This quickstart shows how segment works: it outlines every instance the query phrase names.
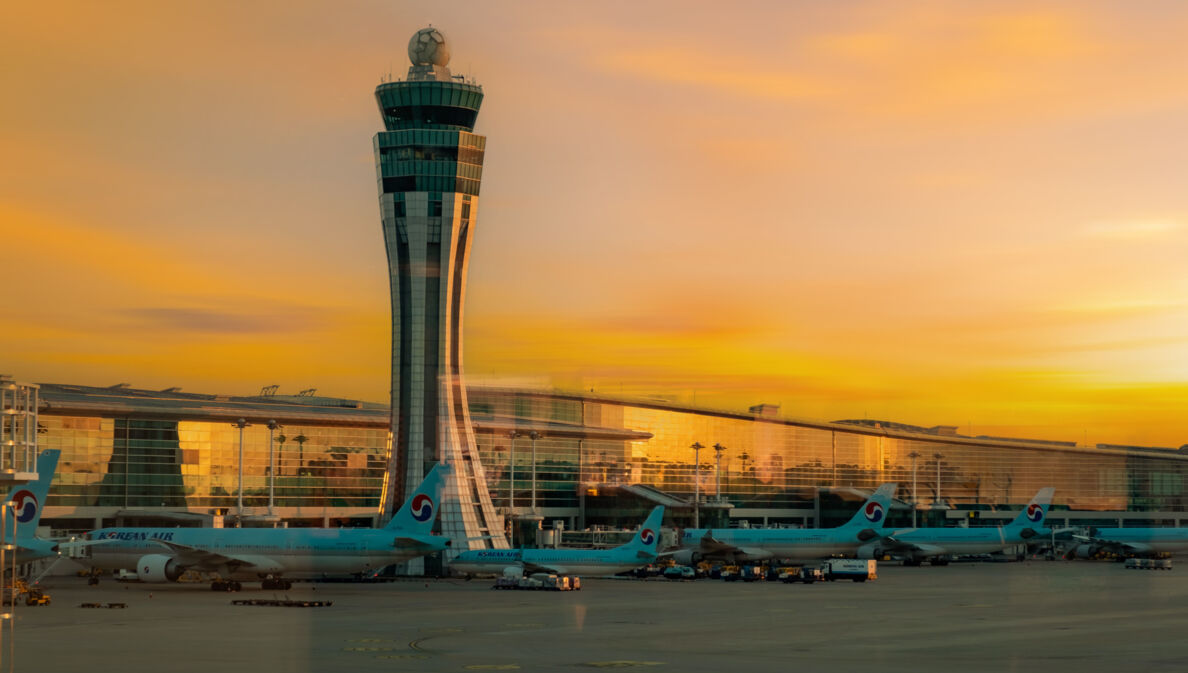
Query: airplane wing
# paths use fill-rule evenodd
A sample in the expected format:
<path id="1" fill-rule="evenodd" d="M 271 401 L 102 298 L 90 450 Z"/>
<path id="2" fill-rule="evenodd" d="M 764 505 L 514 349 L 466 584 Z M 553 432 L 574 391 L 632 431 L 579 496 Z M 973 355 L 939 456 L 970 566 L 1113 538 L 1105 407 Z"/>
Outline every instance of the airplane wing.
<path id="1" fill-rule="evenodd" d="M 929 544 L 906 542 L 898 539 L 893 536 L 886 536 L 881 540 L 877 546 L 883 551 L 887 553 L 912 553 L 918 556 L 936 556 L 948 554 L 948 550 L 940 546 Z"/>
<path id="2" fill-rule="evenodd" d="M 439 536 L 428 536 L 433 539 L 427 540 L 423 537 L 403 536 L 399 536 L 394 539 L 394 543 L 398 546 L 409 547 L 415 547 L 438 548 L 435 539 Z"/>
<path id="3" fill-rule="evenodd" d="M 237 556 L 226 555 L 200 548 L 154 538 L 152 541 L 174 552 L 175 562 L 180 566 L 187 568 L 208 569 L 248 567 L 264 566 L 264 569 L 271 571 L 278 565 L 270 560 L 257 557 Z"/>
<path id="4" fill-rule="evenodd" d="M 715 539 L 712 535 L 712 531 L 707 531 L 705 535 L 701 538 L 699 551 L 703 554 L 719 553 L 724 552 L 738 552 L 743 550 L 735 545 Z"/>
<path id="5" fill-rule="evenodd" d="M 561 566 L 550 565 L 528 562 L 523 562 L 522 564 L 526 572 L 531 573 L 538 573 L 542 572 L 556 574 L 565 574 L 565 568 Z"/>
<path id="6" fill-rule="evenodd" d="M 1092 546 L 1096 550 L 1108 552 L 1115 554 L 1144 554 L 1152 551 L 1151 545 L 1138 542 L 1126 542 L 1093 536 L 1078 535 L 1074 534 L 1072 539 L 1085 543 Z"/>
<path id="7" fill-rule="evenodd" d="M 714 538 L 711 531 L 707 531 L 700 541 L 698 551 L 704 558 L 719 557 L 737 559 L 761 560 L 771 558 L 775 555 L 767 548 L 760 546 L 741 546 Z"/>

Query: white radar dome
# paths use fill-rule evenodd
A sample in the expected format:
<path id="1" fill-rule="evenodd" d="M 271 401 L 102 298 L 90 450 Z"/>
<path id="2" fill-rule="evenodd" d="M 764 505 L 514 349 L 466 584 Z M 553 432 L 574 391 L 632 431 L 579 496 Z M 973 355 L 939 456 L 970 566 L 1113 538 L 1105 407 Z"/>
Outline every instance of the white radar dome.
<path id="1" fill-rule="evenodd" d="M 443 34 L 437 28 L 429 27 L 417 31 L 410 40 L 408 46 L 408 55 L 413 66 L 444 66 L 448 64 L 450 57 L 449 47 Z"/>

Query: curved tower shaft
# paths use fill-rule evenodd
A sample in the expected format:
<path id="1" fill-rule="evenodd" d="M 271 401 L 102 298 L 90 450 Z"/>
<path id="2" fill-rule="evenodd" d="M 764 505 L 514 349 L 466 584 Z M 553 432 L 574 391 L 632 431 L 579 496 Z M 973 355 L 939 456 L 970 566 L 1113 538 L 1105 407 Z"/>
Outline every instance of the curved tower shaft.
<path id="1" fill-rule="evenodd" d="M 392 308 L 391 450 L 381 506 L 385 515 L 390 517 L 438 460 L 453 466 L 441 508 L 441 532 L 452 539 L 452 553 L 474 548 L 506 548 L 502 518 L 496 514 L 487 487 L 472 429 L 463 378 L 462 355 L 463 319 L 468 260 L 475 229 L 485 138 L 472 132 L 483 96 L 482 87 L 449 74 L 447 49 L 441 33 L 431 28 L 417 32 L 408 49 L 413 63 L 405 80 L 381 83 L 375 93 L 385 127 L 374 139 L 382 223 L 389 265 Z"/>

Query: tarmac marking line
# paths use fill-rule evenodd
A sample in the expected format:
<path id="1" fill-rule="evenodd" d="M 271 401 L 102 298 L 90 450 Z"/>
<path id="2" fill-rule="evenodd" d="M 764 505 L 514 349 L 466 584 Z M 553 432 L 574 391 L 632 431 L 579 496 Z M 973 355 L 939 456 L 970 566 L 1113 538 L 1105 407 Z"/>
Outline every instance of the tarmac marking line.
<path id="1" fill-rule="evenodd" d="M 532 623 L 511 623 L 503 625 L 506 627 L 542 627 L 546 625 L 543 623 L 534 622 Z"/>
<path id="2" fill-rule="evenodd" d="M 660 666 L 664 665 L 664 662 L 646 661 L 616 660 L 618 661 L 589 662 L 578 664 L 582 666 L 598 668 L 618 668 L 637 667 Z"/>
<path id="3" fill-rule="evenodd" d="M 350 652 L 386 652 L 395 651 L 395 648 L 387 647 L 347 647 L 342 650 Z"/>

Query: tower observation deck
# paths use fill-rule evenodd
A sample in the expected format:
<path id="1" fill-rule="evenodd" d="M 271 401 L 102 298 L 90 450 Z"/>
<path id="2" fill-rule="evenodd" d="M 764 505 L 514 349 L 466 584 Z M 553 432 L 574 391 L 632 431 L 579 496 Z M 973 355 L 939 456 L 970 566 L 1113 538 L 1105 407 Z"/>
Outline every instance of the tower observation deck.
<path id="1" fill-rule="evenodd" d="M 473 548 L 507 548 L 502 518 L 495 513 L 475 442 L 463 379 L 462 329 L 468 261 L 474 234 L 486 138 L 472 132 L 484 94 L 480 86 L 450 73 L 448 43 L 437 28 L 419 30 L 409 42 L 410 66 L 406 80 L 381 83 L 374 92 L 385 127 L 374 139 L 381 217 L 389 267 L 392 310 L 391 418 L 392 448 L 381 506 L 389 517 L 437 461 L 453 466 L 441 507 L 441 533 L 453 539 L 451 554 Z"/>

